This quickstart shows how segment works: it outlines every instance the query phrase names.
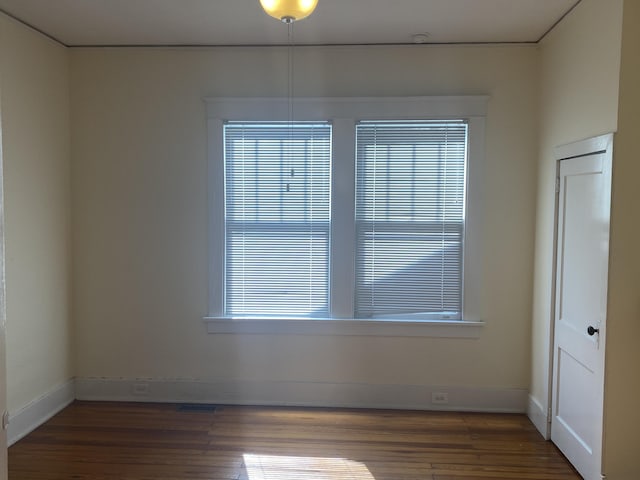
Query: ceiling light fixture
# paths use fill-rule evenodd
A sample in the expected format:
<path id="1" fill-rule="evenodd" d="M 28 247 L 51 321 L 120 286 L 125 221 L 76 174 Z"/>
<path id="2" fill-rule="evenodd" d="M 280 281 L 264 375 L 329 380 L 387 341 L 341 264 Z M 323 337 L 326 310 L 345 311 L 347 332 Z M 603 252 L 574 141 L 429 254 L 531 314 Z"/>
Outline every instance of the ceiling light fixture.
<path id="1" fill-rule="evenodd" d="M 260 3 L 265 12 L 269 15 L 285 23 L 291 23 L 308 17 L 316 8 L 318 0 L 260 0 Z"/>

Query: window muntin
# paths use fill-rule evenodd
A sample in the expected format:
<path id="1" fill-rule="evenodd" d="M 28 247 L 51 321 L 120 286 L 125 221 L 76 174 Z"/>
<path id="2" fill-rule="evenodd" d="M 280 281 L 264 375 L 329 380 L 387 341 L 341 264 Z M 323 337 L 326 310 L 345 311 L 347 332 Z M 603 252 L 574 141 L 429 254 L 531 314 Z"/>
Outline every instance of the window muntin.
<path id="1" fill-rule="evenodd" d="M 231 317 L 252 316 L 304 317 L 329 317 L 329 266 L 331 143 L 331 124 L 324 122 L 227 122 L 224 126 L 225 189 L 225 279 L 224 314 Z"/>
<path id="2" fill-rule="evenodd" d="M 465 189 L 468 125 L 462 121 L 366 121 L 356 125 L 356 233 L 355 318 L 385 318 L 460 319 L 462 314 L 464 217 L 465 213 Z"/>

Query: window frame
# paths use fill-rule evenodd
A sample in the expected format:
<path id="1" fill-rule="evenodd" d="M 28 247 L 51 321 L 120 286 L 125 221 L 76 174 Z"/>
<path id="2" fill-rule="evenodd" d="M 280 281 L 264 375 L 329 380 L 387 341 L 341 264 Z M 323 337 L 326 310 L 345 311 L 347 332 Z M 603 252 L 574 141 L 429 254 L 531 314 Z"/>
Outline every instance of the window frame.
<path id="1" fill-rule="evenodd" d="M 209 333 L 360 335 L 389 336 L 420 336 L 477 338 L 484 323 L 480 317 L 481 262 L 482 183 L 485 143 L 485 122 L 489 96 L 439 96 L 435 97 L 393 97 L 293 98 L 293 120 L 298 121 L 329 121 L 332 125 L 332 144 L 329 307 L 331 318 L 232 318 L 224 316 L 225 197 L 224 146 L 223 126 L 226 121 L 268 122 L 289 120 L 289 98 L 205 98 L 208 141 L 209 298 L 208 311 L 204 318 Z M 444 120 L 463 119 L 469 124 L 466 208 L 464 231 L 462 320 L 413 320 L 388 318 L 366 319 L 354 318 L 356 228 L 355 217 L 356 153 L 356 123 L 367 120 Z"/>

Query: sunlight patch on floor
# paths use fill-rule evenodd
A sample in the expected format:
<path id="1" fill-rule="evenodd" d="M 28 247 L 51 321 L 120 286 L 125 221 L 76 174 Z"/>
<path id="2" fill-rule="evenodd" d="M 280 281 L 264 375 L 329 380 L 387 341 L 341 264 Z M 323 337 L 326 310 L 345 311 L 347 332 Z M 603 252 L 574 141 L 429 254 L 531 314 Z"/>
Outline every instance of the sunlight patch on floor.
<path id="1" fill-rule="evenodd" d="M 338 458 L 298 457 L 243 454 L 248 480 L 376 480 L 364 464 L 350 460 Z"/>

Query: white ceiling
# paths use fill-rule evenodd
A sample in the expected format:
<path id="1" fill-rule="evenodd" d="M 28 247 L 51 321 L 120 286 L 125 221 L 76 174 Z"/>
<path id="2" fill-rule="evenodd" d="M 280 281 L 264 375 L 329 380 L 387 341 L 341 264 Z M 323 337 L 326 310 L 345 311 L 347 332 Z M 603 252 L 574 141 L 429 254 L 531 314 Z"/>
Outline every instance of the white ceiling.
<path id="1" fill-rule="evenodd" d="M 0 10 L 68 46 L 109 45 L 270 45 L 287 43 L 287 27 L 263 13 L 258 0 L 0 0 Z M 413 34 L 429 33 L 428 43 L 469 43 L 536 42 L 581 0 L 319 0 L 318 7 L 311 17 L 294 24 L 295 44 L 395 44 L 412 43 Z"/>

